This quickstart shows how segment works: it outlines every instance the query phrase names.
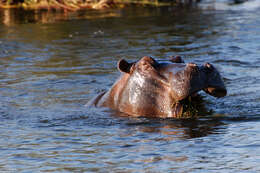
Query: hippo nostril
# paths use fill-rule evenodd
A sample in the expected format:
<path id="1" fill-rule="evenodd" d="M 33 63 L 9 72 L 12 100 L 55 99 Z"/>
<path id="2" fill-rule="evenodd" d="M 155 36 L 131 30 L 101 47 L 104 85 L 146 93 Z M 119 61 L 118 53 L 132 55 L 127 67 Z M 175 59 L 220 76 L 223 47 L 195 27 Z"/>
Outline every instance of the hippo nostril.
<path id="1" fill-rule="evenodd" d="M 204 64 L 205 69 L 210 72 L 211 71 L 215 70 L 214 69 L 214 66 L 211 64 L 207 62 L 207 63 Z"/>

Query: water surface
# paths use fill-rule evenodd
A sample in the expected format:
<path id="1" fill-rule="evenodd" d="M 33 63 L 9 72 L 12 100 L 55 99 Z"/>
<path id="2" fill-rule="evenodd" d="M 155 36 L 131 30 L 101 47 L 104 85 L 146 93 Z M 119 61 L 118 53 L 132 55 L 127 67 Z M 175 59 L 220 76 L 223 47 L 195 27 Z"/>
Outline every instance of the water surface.
<path id="1" fill-rule="evenodd" d="M 163 8 L 145 8 L 117 10 L 79 12 L 66 14 L 58 12 L 0 10 L 0 156 L 0 172 L 206 172 L 260 172 L 260 166 L 260 81 L 260 44 L 260 9 L 250 4 L 230 5 L 224 1 L 214 6 L 206 1 L 201 5 L 185 9 Z M 214 111 L 213 115 L 202 115 L 199 119 L 187 120 L 168 120 L 137 118 L 117 117 L 109 109 L 91 109 L 84 107 L 85 103 L 98 93 L 109 88 L 119 75 L 115 65 L 121 57 L 133 61 L 147 55 L 161 60 L 177 54 L 183 56 L 186 62 L 195 62 L 199 64 L 206 62 L 212 63 L 220 70 L 229 93 L 226 97 L 219 99 L 201 93 L 204 97 L 206 106 Z"/>

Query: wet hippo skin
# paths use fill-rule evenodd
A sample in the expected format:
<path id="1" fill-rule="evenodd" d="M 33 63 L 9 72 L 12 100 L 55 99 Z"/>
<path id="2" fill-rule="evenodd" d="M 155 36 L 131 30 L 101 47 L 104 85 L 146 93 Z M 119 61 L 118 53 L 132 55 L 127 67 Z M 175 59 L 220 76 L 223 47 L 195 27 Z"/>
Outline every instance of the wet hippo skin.
<path id="1" fill-rule="evenodd" d="M 101 93 L 93 99 L 88 102 L 86 106 L 107 107 L 129 115 L 137 117 L 141 116 L 148 117 L 158 117 L 163 118 L 180 117 L 183 112 L 183 104 L 189 97 L 193 97 L 198 92 L 202 90 L 215 97 L 224 97 L 227 93 L 227 91 L 223 81 L 219 73 L 215 67 L 209 63 L 199 66 L 194 63 L 189 63 L 185 64 L 181 57 L 178 56 L 174 57 L 167 61 L 164 60 L 158 61 L 150 57 L 146 56 L 136 62 L 130 63 L 123 59 L 119 60 L 117 66 L 118 69 L 122 74 L 118 80 L 114 84 L 109 91 Z"/>

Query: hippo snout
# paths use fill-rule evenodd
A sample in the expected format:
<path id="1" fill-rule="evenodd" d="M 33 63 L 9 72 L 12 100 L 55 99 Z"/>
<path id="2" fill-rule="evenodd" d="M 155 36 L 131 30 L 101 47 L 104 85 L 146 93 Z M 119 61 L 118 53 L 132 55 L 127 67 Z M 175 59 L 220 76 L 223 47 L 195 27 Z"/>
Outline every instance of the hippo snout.
<path id="1" fill-rule="evenodd" d="M 204 89 L 205 92 L 215 97 L 219 97 L 217 98 L 223 97 L 227 95 L 227 90 L 219 72 L 218 71 L 213 65 L 209 63 L 205 63 L 203 67 L 206 75 L 207 80 L 206 83 L 206 87 Z"/>
<path id="2" fill-rule="evenodd" d="M 179 70 L 173 77 L 174 81 L 172 84 L 172 89 L 174 93 L 175 99 L 176 100 L 182 100 L 200 91 L 200 90 L 204 90 L 206 93 L 218 98 L 226 96 L 227 92 L 226 88 L 219 72 L 218 71 L 212 64 L 208 63 L 204 64 L 205 65 L 200 66 L 194 63 L 187 63 L 183 69 L 184 70 Z"/>

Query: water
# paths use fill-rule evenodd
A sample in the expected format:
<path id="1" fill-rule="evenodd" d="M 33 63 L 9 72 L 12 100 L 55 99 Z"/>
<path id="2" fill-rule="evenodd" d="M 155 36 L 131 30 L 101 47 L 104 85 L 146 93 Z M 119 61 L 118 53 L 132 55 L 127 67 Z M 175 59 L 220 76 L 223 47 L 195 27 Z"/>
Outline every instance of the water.
<path id="1" fill-rule="evenodd" d="M 79 12 L 66 14 L 55 12 L 0 10 L 0 98 L 0 172 L 206 172 L 260 172 L 260 76 L 260 43 L 260 7 L 256 5 L 252 6 L 253 1 L 238 5 L 229 5 L 225 0 L 215 4 L 205 1 L 197 7 L 182 9 L 161 8 L 157 9 L 140 8 L 136 9 Z M 168 120 L 118 117 L 108 109 L 89 109 L 82 106 L 96 94 L 110 87 L 119 75 L 115 64 L 121 57 L 134 61 L 146 55 L 159 59 L 163 59 L 176 54 L 183 56 L 186 62 L 194 62 L 198 63 L 211 62 L 220 70 L 228 90 L 228 96 L 218 99 L 203 94 L 206 106 L 214 111 L 213 115 L 206 115 L 194 120 Z"/>

